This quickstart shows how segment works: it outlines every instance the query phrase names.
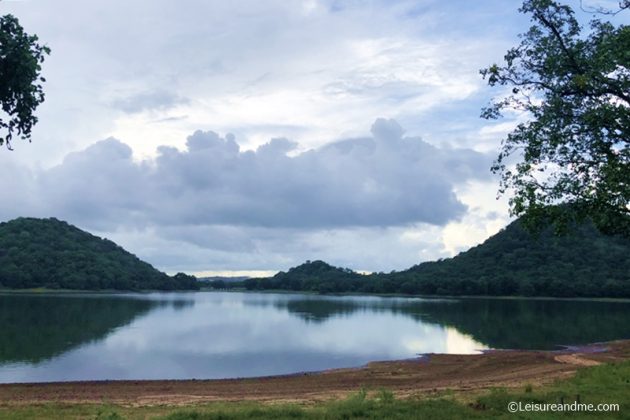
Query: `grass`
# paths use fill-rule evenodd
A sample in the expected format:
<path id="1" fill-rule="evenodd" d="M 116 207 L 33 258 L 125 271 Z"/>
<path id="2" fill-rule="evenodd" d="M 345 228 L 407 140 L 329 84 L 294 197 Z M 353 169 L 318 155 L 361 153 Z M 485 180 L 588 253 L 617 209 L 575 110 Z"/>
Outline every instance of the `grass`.
<path id="1" fill-rule="evenodd" d="M 601 419 L 630 418 L 630 360 L 622 363 L 604 365 L 580 369 L 574 377 L 538 388 L 528 383 L 520 389 L 495 389 L 477 396 L 455 392 L 445 393 L 438 397 L 417 397 L 397 399 L 391 391 L 383 389 L 369 391 L 362 389 L 345 399 L 320 403 L 310 406 L 291 404 L 264 404 L 253 402 L 231 402 L 199 404 L 185 408 L 164 406 L 144 407 L 126 407 L 104 404 L 97 405 L 83 404 L 47 404 L 27 406 L 0 406 L 0 419 L 92 419 L 96 420 L 145 419 L 177 420 L 286 419 L 472 419 L 481 418 L 514 419 L 597 418 Z M 509 402 L 534 403 L 572 403 L 578 400 L 582 403 L 615 403 L 620 405 L 619 412 L 573 412 L 569 413 L 533 412 L 510 413 L 507 408 Z"/>

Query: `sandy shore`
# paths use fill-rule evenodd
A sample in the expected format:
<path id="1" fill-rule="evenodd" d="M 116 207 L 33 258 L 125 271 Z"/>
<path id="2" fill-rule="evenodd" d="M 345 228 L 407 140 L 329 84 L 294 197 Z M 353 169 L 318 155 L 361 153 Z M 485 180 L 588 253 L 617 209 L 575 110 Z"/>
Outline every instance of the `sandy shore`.
<path id="1" fill-rule="evenodd" d="M 0 404 L 7 405 L 55 402 L 82 403 L 101 403 L 105 402 L 128 405 L 183 404 L 222 400 L 293 401 L 306 402 L 341 397 L 362 387 L 369 389 L 388 388 L 398 395 L 429 394 L 448 389 L 459 391 L 476 391 L 493 387 L 510 387 L 541 384 L 572 375 L 579 367 L 630 359 L 630 339 L 573 348 L 561 351 L 492 351 L 477 355 L 457 355 L 431 354 L 415 359 L 399 361 L 373 362 L 364 367 L 348 369 L 337 369 L 315 373 L 276 376 L 245 379 L 203 380 L 110 381 L 42 383 L 34 384 L 0 384 Z"/>

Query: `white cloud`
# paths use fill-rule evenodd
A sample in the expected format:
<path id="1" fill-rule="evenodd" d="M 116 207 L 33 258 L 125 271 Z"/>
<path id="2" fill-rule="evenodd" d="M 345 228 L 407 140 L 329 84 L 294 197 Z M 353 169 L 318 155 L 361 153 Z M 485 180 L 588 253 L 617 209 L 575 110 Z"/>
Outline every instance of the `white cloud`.
<path id="1" fill-rule="evenodd" d="M 299 127 L 302 145 L 316 147 L 341 133 L 355 136 L 363 130 L 362 123 L 384 115 L 403 120 L 407 126 L 443 104 L 466 100 L 484 85 L 476 70 L 499 57 L 508 43 L 497 39 L 502 27 L 474 27 L 475 20 L 483 21 L 483 14 L 514 12 L 513 7 L 498 2 L 474 8 L 445 5 L 433 1 L 357 2 L 249 0 L 232 3 L 191 1 L 183 5 L 164 0 L 74 2 L 67 0 L 6 4 L 30 32 L 37 33 L 54 51 L 45 63 L 47 100 L 39 109 L 40 118 L 28 156 L 18 158 L 31 166 L 35 160 L 46 166 L 58 163 L 67 152 L 84 148 L 95 140 L 111 136 L 125 140 L 139 157 L 154 156 L 157 145 L 183 146 L 180 139 L 197 129 L 236 133 L 244 147 L 252 149 L 274 137 L 294 135 L 281 127 Z M 73 10 L 62 19 L 51 19 L 59 9 Z M 27 149 L 25 144 L 15 144 L 20 151 Z"/>
<path id="2" fill-rule="evenodd" d="M 116 239 L 162 269 L 279 269 L 319 256 L 334 263 L 372 271 L 404 268 L 421 260 L 447 255 L 481 239 L 506 219 L 501 212 L 483 211 L 479 217 L 473 209 L 495 191 L 487 167 L 505 127 L 490 127 L 476 117 L 491 95 L 477 70 L 499 60 L 528 22 L 510 2 L 491 0 L 484 2 L 421 0 L 335 0 L 210 2 L 194 0 L 183 3 L 164 0 L 41 1 L 3 3 L 7 13 L 15 13 L 25 27 L 53 49 L 44 65 L 46 100 L 40 108 L 32 145 L 15 141 L 16 153 L 0 153 L 0 164 L 12 175 L 11 186 L 0 191 L 0 217 L 57 216 Z M 406 138 L 385 125 L 366 138 L 365 123 L 382 116 L 396 119 L 408 129 Z M 482 184 L 471 199 L 463 185 Z M 236 141 L 212 132 L 233 133 Z M 187 145 L 188 134 L 201 130 Z M 284 138 L 300 140 L 294 147 Z"/>
<path id="3" fill-rule="evenodd" d="M 482 242 L 489 237 L 495 234 L 502 228 L 506 226 L 510 220 L 508 209 L 507 197 L 502 196 L 497 199 L 496 184 L 474 181 L 459 185 L 456 189 L 458 197 L 468 206 L 468 211 L 462 219 L 449 223 L 442 231 L 443 244 L 446 251 L 452 256 Z"/>
<path id="4" fill-rule="evenodd" d="M 48 208 L 52 213 L 94 226 L 119 226 L 149 223 L 164 225 L 223 225 L 292 228 L 321 228 L 375 226 L 401 226 L 420 222 L 442 225 L 463 215 L 466 209 L 454 193 L 454 185 L 469 179 L 487 179 L 488 156 L 466 149 L 437 148 L 417 138 L 403 136 L 403 130 L 395 121 L 380 119 L 372 125 L 372 136 L 333 142 L 319 148 L 288 156 L 297 145 L 285 139 L 274 139 L 254 151 L 242 151 L 231 134 L 221 137 L 215 133 L 198 131 L 188 137 L 185 151 L 162 145 L 155 160 L 134 161 L 130 147 L 115 139 L 107 139 L 66 157 L 62 164 L 40 173 L 37 180 L 42 208 Z"/>
<path id="5" fill-rule="evenodd" d="M 393 120 L 378 119 L 372 126 L 370 136 L 334 141 L 319 148 L 298 152 L 298 143 L 282 138 L 273 139 L 254 150 L 241 150 L 234 136 L 198 131 L 187 138 L 185 151 L 162 145 L 155 159 L 136 160 L 129 146 L 112 138 L 95 143 L 82 151 L 69 154 L 59 166 L 37 171 L 15 167 L 21 207 L 3 206 L 0 213 L 5 219 L 22 215 L 55 216 L 132 245 L 132 249 L 159 266 L 169 269 L 196 271 L 237 269 L 246 270 L 273 270 L 297 264 L 306 259 L 324 259 L 336 264 L 369 271 L 400 269 L 418 260 L 445 255 L 444 250 L 434 239 L 435 235 L 416 234 L 445 226 L 446 253 L 452 251 L 449 227 L 460 220 L 474 220 L 466 213 L 468 204 L 478 205 L 459 186 L 467 182 L 488 181 L 490 156 L 467 149 L 434 147 L 417 137 L 406 137 L 402 128 Z"/>

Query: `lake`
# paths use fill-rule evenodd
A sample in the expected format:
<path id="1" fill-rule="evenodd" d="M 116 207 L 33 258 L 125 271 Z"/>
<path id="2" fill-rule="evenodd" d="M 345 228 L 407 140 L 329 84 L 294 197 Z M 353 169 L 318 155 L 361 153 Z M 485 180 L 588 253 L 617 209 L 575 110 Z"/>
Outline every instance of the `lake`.
<path id="1" fill-rule="evenodd" d="M 75 294 L 0 294 L 0 383 L 120 379 L 204 379 L 260 376 L 359 366 L 371 361 L 411 358 L 423 353 L 473 353 L 492 348 L 552 349 L 562 345 L 582 344 L 630 337 L 630 301 L 465 298 L 461 299 L 428 299 L 361 296 L 341 297 L 294 294 L 192 292 L 186 293 L 114 294 L 79 293 Z"/>

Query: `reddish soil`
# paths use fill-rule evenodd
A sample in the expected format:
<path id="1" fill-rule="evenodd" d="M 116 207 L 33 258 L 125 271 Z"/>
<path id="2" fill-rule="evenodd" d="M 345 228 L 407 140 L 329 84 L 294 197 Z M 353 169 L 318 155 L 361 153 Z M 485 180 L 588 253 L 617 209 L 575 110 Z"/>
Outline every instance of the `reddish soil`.
<path id="1" fill-rule="evenodd" d="M 492 351 L 477 355 L 458 355 L 430 354 L 417 359 L 399 361 L 373 362 L 364 367 L 348 369 L 338 369 L 314 373 L 244 379 L 208 380 L 109 381 L 44 383 L 32 384 L 0 384 L 0 404 L 7 405 L 51 402 L 92 403 L 108 402 L 129 405 L 179 404 L 222 400 L 295 401 L 305 402 L 322 400 L 343 396 L 362 387 L 369 389 L 387 388 L 399 395 L 433 393 L 448 389 L 459 391 L 474 391 L 500 386 L 510 387 L 545 383 L 574 374 L 579 367 L 630 359 L 630 339 L 588 346 L 571 348 L 563 351 Z"/>

